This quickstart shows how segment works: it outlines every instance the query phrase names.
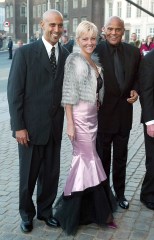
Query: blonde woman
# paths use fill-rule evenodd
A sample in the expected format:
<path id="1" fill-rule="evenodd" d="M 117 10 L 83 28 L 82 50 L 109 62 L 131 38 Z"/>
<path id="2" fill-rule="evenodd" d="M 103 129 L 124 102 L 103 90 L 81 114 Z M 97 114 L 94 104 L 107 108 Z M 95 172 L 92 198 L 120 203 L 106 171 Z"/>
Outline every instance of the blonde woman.
<path id="1" fill-rule="evenodd" d="M 97 154 L 96 149 L 97 119 L 97 110 L 100 104 L 102 104 L 104 91 L 103 77 L 102 70 L 91 57 L 96 45 L 98 31 L 96 26 L 92 23 L 87 21 L 82 21 L 78 26 L 76 30 L 76 40 L 80 48 L 80 53 L 73 53 L 68 56 L 65 66 L 63 89 L 62 104 L 64 105 L 67 119 L 67 134 L 72 143 L 73 149 L 73 157 L 63 194 L 61 196 L 56 204 L 56 210 L 55 217 L 59 222 L 62 228 L 68 235 L 76 233 L 79 225 L 95 223 L 101 226 L 105 224 L 116 229 L 116 225 L 113 221 L 113 217 L 112 213 L 116 207 L 116 202 L 108 185 L 106 177 L 101 161 Z"/>

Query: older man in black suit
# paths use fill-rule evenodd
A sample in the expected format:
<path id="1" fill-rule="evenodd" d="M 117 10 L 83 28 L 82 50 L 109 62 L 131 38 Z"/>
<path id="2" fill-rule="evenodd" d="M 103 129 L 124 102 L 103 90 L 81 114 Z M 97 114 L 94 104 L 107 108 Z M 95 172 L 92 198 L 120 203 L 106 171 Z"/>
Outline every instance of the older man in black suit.
<path id="1" fill-rule="evenodd" d="M 136 79 L 137 80 L 138 67 L 140 60 L 140 54 L 139 49 L 121 41 L 124 33 L 124 22 L 118 16 L 112 16 L 105 25 L 104 31 L 106 35 L 106 41 L 102 42 L 97 46 L 96 51 L 99 57 L 100 62 L 104 70 L 104 76 L 105 92 L 103 104 L 100 108 L 98 114 L 98 130 L 97 149 L 107 175 L 109 180 L 111 161 L 111 145 L 113 145 L 113 166 L 112 171 L 113 181 L 113 185 L 117 199 L 121 208 L 128 209 L 129 203 L 125 197 L 124 193 L 125 191 L 126 166 L 127 160 L 127 149 L 130 131 L 132 126 L 132 104 L 138 99 Z"/>
<path id="2" fill-rule="evenodd" d="M 151 50 L 143 59 L 141 63 L 140 70 L 140 76 L 139 80 L 140 86 L 140 99 L 142 110 L 142 122 L 144 125 L 145 151 L 146 151 L 146 163 L 145 161 L 146 169 L 145 176 L 142 184 L 140 198 L 141 202 L 143 202 L 146 207 L 152 210 L 154 210 L 154 50 Z"/>
<path id="3" fill-rule="evenodd" d="M 21 225 L 21 230 L 25 233 L 30 232 L 33 228 L 33 219 L 36 213 L 35 207 L 32 198 L 35 185 L 37 180 L 37 218 L 44 221 L 49 226 L 54 227 L 58 226 L 58 222 L 53 218 L 52 211 L 52 205 L 56 197 L 59 177 L 60 165 L 60 152 L 62 135 L 64 111 L 61 105 L 63 78 L 64 67 L 65 61 L 68 55 L 68 51 L 60 45 L 58 41 L 63 31 L 63 18 L 60 12 L 53 10 L 49 10 L 43 14 L 43 19 L 41 22 L 43 33 L 42 39 L 40 39 L 31 44 L 26 45 L 20 48 L 15 52 L 8 80 L 8 98 L 11 121 L 11 126 L 14 136 L 18 143 L 19 155 L 20 177 L 19 209 L 22 220 Z"/>

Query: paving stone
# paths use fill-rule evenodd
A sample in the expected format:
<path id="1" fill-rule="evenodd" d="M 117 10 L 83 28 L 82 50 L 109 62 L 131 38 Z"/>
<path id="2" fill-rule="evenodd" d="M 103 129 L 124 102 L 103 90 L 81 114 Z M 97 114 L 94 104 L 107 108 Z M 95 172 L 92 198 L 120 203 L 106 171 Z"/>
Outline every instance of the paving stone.
<path id="1" fill-rule="evenodd" d="M 147 237 L 148 236 L 147 233 L 143 232 L 145 231 L 134 230 L 131 234 L 129 238 L 129 240 L 145 240 Z"/>
<path id="2" fill-rule="evenodd" d="M 0 223 L 0 240 L 66 240 L 112 240 L 143 240 L 153 240 L 154 232 L 154 212 L 147 209 L 140 201 L 140 192 L 145 170 L 145 149 L 144 142 L 143 127 L 140 123 L 140 105 L 138 100 L 134 105 L 134 116 L 133 127 L 130 133 L 130 138 L 128 146 L 128 156 L 126 182 L 126 191 L 125 195 L 130 202 L 130 206 L 129 210 L 124 210 L 119 207 L 114 215 L 115 220 L 118 225 L 118 229 L 110 229 L 106 227 L 101 228 L 94 224 L 80 227 L 79 230 L 75 236 L 66 236 L 61 228 L 54 230 L 48 227 L 43 223 L 34 218 L 34 230 L 29 234 L 23 234 L 20 229 L 20 216 L 18 212 L 19 178 L 19 165 L 17 145 L 16 140 L 12 138 L 10 128 L 8 109 L 7 98 L 6 93 L 0 95 L 0 113 L 1 117 L 0 122 L 0 133 L 1 131 L 0 139 L 2 139 L 0 146 Z M 62 194 L 64 186 L 70 166 L 70 164 L 72 157 L 72 147 L 66 133 L 66 122 L 65 120 L 63 135 L 61 153 L 61 161 L 59 187 L 57 197 Z M 36 193 L 36 187 L 35 189 L 33 199 L 35 205 Z"/>
<path id="3" fill-rule="evenodd" d="M 110 240 L 112 237 L 114 233 L 109 232 L 100 230 L 99 232 L 98 230 L 98 232 L 95 239 L 100 240 Z"/>

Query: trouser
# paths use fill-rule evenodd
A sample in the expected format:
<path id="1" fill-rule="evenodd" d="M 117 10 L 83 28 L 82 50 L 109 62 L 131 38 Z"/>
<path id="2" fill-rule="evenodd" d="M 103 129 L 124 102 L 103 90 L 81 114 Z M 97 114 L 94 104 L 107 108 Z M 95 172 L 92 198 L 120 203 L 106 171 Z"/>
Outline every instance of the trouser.
<path id="1" fill-rule="evenodd" d="M 12 49 L 9 49 L 9 59 L 12 59 Z"/>
<path id="2" fill-rule="evenodd" d="M 37 181 L 37 216 L 42 217 L 49 217 L 52 213 L 52 205 L 56 197 L 57 193 L 59 176 L 60 168 L 60 153 L 61 143 L 55 143 L 53 137 L 50 137 L 48 144 L 39 146 L 35 145 L 29 145 L 29 148 L 19 144 L 19 172 L 20 176 L 19 197 L 19 210 L 22 220 L 27 221 L 31 221 L 34 217 L 36 213 L 35 207 L 32 198 L 35 186 Z"/>
<path id="3" fill-rule="evenodd" d="M 141 197 L 144 201 L 149 202 L 153 202 L 154 204 L 154 138 L 150 137 L 147 133 L 147 129 L 146 125 L 144 125 L 144 129 L 145 147 L 146 159 L 145 164 L 146 170 L 144 179 L 142 184 L 141 191 Z"/>
<path id="4" fill-rule="evenodd" d="M 128 144 L 129 136 L 130 132 L 124 133 L 119 132 L 115 134 L 109 133 L 105 133 L 99 132 L 97 138 L 97 148 L 98 154 L 101 160 L 109 182 L 110 177 L 111 161 L 111 146 L 113 146 L 113 152 L 112 171 L 112 175 L 113 185 L 116 196 L 120 199 L 120 198 L 124 197 L 125 188 L 126 170 L 127 157 L 128 149 Z"/>

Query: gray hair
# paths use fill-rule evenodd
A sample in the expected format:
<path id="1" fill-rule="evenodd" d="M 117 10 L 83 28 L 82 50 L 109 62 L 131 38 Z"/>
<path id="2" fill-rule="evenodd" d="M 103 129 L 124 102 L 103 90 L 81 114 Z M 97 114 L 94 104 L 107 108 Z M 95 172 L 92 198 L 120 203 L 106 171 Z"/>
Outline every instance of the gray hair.
<path id="1" fill-rule="evenodd" d="M 120 23 L 121 23 L 121 24 L 123 27 L 124 29 L 124 22 L 120 17 L 116 16 L 113 16 L 111 17 L 106 21 L 104 26 L 107 27 L 111 22 L 115 20 Z"/>

